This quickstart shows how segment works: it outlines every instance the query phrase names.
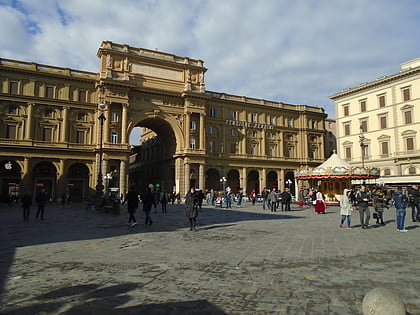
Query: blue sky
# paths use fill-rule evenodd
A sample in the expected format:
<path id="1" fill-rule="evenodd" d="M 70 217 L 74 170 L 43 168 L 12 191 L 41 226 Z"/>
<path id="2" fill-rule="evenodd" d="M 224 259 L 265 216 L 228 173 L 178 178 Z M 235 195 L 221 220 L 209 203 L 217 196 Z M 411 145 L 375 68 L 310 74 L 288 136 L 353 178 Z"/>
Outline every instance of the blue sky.
<path id="1" fill-rule="evenodd" d="M 205 78 L 207 90 L 297 104 L 304 104 L 323 107 L 331 118 L 335 118 L 334 106 L 328 96 L 347 88 L 387 75 L 397 73 L 402 63 L 420 56 L 420 0 L 246 0 L 80 0 L 0 0 L 0 57 L 97 72 L 99 63 L 96 53 L 103 40 L 151 49 L 156 49 L 173 54 L 203 60 L 208 71 Z"/>

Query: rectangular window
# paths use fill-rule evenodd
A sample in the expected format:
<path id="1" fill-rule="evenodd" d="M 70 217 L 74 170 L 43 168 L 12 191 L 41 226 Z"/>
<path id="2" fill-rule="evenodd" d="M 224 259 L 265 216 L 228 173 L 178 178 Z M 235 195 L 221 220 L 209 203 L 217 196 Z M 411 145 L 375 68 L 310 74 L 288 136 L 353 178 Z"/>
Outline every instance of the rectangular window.
<path id="1" fill-rule="evenodd" d="M 344 127 L 344 134 L 345 136 L 349 136 L 350 134 L 350 124 L 348 123 L 349 124 L 345 124 Z"/>
<path id="2" fill-rule="evenodd" d="M 349 105 L 344 105 L 343 108 L 343 112 L 344 116 L 349 116 Z"/>
<path id="3" fill-rule="evenodd" d="M 46 89 L 46 97 L 49 98 L 54 98 L 54 86 L 47 86 Z"/>
<path id="4" fill-rule="evenodd" d="M 84 113 L 78 113 L 77 118 L 78 121 L 86 121 L 86 114 Z"/>
<path id="5" fill-rule="evenodd" d="M 42 140 L 45 141 L 51 142 L 52 140 L 52 128 L 43 128 L 43 131 Z"/>
<path id="6" fill-rule="evenodd" d="M 271 158 L 272 156 L 273 158 L 275 150 L 273 146 L 269 146 L 268 150 L 268 154 Z"/>
<path id="7" fill-rule="evenodd" d="M 406 149 L 407 151 L 411 151 L 414 150 L 414 138 L 406 138 Z"/>
<path id="8" fill-rule="evenodd" d="M 231 129 L 231 136 L 236 136 L 237 134 L 237 130 L 235 129 Z"/>
<path id="9" fill-rule="evenodd" d="M 379 107 L 382 108 L 386 106 L 385 101 L 385 95 L 382 95 L 378 96 L 378 99 Z"/>
<path id="10" fill-rule="evenodd" d="M 381 154 L 387 156 L 389 153 L 389 143 L 384 141 L 385 142 L 381 142 Z"/>
<path id="11" fill-rule="evenodd" d="M 270 125 L 275 125 L 276 121 L 276 118 L 274 116 L 270 116 L 269 121 Z"/>
<path id="12" fill-rule="evenodd" d="M 250 154 L 252 155 L 256 155 L 256 145 L 255 144 L 251 144 L 250 147 Z"/>
<path id="13" fill-rule="evenodd" d="M 87 98 L 87 92 L 84 90 L 79 90 L 79 102 L 86 102 Z"/>
<path id="14" fill-rule="evenodd" d="M 8 112 L 8 113 L 12 115 L 16 115 L 18 114 L 18 110 L 17 106 L 11 105 L 10 107 L 9 105 Z"/>
<path id="15" fill-rule="evenodd" d="M 411 124 L 412 122 L 412 112 L 411 110 L 409 111 L 405 111 L 404 114 L 404 120 L 405 124 Z"/>
<path id="16" fill-rule="evenodd" d="M 77 143 L 81 144 L 85 142 L 85 132 L 83 131 L 78 130 L 77 132 L 76 130 L 76 143 Z"/>
<path id="17" fill-rule="evenodd" d="M 192 137 L 190 139 L 190 149 L 196 149 L 196 139 Z"/>
<path id="18" fill-rule="evenodd" d="M 209 151 L 210 153 L 214 153 L 215 151 L 215 143 L 212 141 L 210 141 L 209 144 Z"/>
<path id="19" fill-rule="evenodd" d="M 383 129 L 387 128 L 387 117 L 385 116 L 381 116 L 380 119 L 380 128 Z"/>
<path id="20" fill-rule="evenodd" d="M 237 144 L 235 143 L 231 143 L 231 149 L 230 153 L 237 153 Z"/>
<path id="21" fill-rule="evenodd" d="M 288 119 L 287 122 L 287 126 L 289 127 L 293 127 L 293 119 Z"/>
<path id="22" fill-rule="evenodd" d="M 403 101 L 409 101 L 411 97 L 410 94 L 410 89 L 408 88 L 403 88 L 402 91 L 403 97 Z"/>
<path id="23" fill-rule="evenodd" d="M 14 125 L 7 125 L 6 130 L 6 138 L 9 139 L 16 139 L 16 126 Z"/>
<path id="24" fill-rule="evenodd" d="M 11 81 L 9 84 L 9 93 L 12 94 L 18 94 L 18 82 Z"/>
<path id="25" fill-rule="evenodd" d="M 54 118 L 54 110 L 48 109 L 47 108 L 44 112 L 44 118 Z"/>
<path id="26" fill-rule="evenodd" d="M 116 112 L 112 112 L 111 115 L 111 122 L 118 122 L 119 120 L 119 114 Z"/>
<path id="27" fill-rule="evenodd" d="M 253 123 L 257 123 L 258 118 L 257 114 L 252 114 L 251 119 L 251 120 Z"/>
<path id="28" fill-rule="evenodd" d="M 361 100 L 360 103 L 360 111 L 362 112 L 366 112 L 366 100 Z"/>
<path id="29" fill-rule="evenodd" d="M 237 120 L 237 112 L 236 111 L 232 111 L 231 114 L 231 119 L 233 120 Z"/>
<path id="30" fill-rule="evenodd" d="M 352 158 L 351 151 L 351 147 L 346 147 L 345 150 L 345 157 L 346 159 L 350 159 Z"/>
<path id="31" fill-rule="evenodd" d="M 367 120 L 364 120 L 360 121 L 360 131 L 362 132 L 366 132 L 368 131 L 367 128 L 368 130 L 367 126 L 368 128 L 367 124 Z"/>
<path id="32" fill-rule="evenodd" d="M 215 134 L 215 128 L 211 126 L 209 128 L 209 133 L 211 134 Z"/>
<path id="33" fill-rule="evenodd" d="M 210 108 L 210 110 L 209 114 L 210 118 L 216 118 L 216 109 L 214 108 Z"/>
<path id="34" fill-rule="evenodd" d="M 197 125 L 196 121 L 191 121 L 191 127 L 190 125 L 191 130 L 196 130 L 197 129 Z"/>
<path id="35" fill-rule="evenodd" d="M 118 132 L 113 131 L 112 133 L 111 131 L 111 143 L 115 144 L 118 143 Z"/>

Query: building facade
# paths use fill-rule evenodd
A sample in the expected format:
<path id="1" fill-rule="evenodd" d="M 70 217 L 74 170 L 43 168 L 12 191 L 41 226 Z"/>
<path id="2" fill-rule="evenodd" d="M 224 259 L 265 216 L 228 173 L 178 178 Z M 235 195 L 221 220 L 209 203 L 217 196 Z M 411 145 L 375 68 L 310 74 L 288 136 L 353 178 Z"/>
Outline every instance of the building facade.
<path id="1" fill-rule="evenodd" d="M 34 194 L 37 189 L 45 188 L 53 200 L 67 194 L 77 201 L 85 200 L 94 193 L 99 180 L 104 181 L 106 192 L 110 188 L 124 195 L 129 184 L 136 184 L 140 190 L 147 184 L 158 184 L 166 191 L 174 190 L 183 195 L 190 187 L 219 189 L 221 185 L 239 187 L 247 191 L 265 186 L 284 187 L 287 179 L 293 180 L 293 170 L 305 165 L 312 166 L 320 164 L 324 159 L 325 115 L 323 108 L 304 105 L 293 105 L 207 91 L 205 87 L 203 61 L 150 50 L 107 42 L 102 43 L 97 54 L 100 60 L 100 72 L 95 73 L 0 58 L 0 113 L 4 118 L 0 123 L 0 172 L 2 196 L 27 191 Z M 144 127 L 140 146 L 132 146 L 127 142 L 134 127 Z"/>
<path id="2" fill-rule="evenodd" d="M 407 184 L 420 182 L 420 58 L 401 64 L 401 72 L 379 78 L 372 82 L 363 83 L 356 87 L 346 89 L 331 96 L 335 103 L 337 130 L 337 139 L 339 155 L 352 165 L 361 165 L 380 168 L 381 176 L 378 183 L 389 184 Z"/>

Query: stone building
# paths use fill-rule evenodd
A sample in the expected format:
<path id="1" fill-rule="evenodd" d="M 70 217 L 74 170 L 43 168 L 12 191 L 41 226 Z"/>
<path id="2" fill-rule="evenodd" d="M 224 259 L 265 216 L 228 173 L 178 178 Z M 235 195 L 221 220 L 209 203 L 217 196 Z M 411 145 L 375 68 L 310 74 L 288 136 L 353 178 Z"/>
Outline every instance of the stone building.
<path id="1" fill-rule="evenodd" d="M 406 185 L 420 182 L 420 61 L 420 57 L 402 64 L 400 72 L 395 74 L 383 76 L 371 82 L 362 83 L 356 87 L 348 88 L 329 97 L 335 101 L 338 150 L 339 155 L 352 165 L 362 165 L 381 169 L 381 177 L 378 183 L 387 184 Z"/>
<path id="2" fill-rule="evenodd" d="M 76 201 L 85 200 L 95 192 L 95 187 L 103 182 L 107 191 L 112 190 L 124 194 L 130 182 L 137 185 L 139 190 L 151 183 L 167 191 L 174 190 L 184 195 L 189 186 L 218 189 L 223 184 L 248 191 L 266 186 L 276 186 L 283 188 L 287 179 L 293 180 L 293 170 L 303 166 L 316 166 L 324 161 L 325 112 L 322 108 L 304 105 L 293 105 L 208 91 L 205 86 L 203 61 L 105 41 L 99 49 L 100 71 L 95 73 L 0 58 L 0 113 L 3 119 L 0 123 L 0 162 L 1 196 L 27 191 L 33 194 L 43 186 L 54 200 L 67 193 Z M 144 127 L 140 146 L 132 146 L 127 142 L 134 127 Z"/>

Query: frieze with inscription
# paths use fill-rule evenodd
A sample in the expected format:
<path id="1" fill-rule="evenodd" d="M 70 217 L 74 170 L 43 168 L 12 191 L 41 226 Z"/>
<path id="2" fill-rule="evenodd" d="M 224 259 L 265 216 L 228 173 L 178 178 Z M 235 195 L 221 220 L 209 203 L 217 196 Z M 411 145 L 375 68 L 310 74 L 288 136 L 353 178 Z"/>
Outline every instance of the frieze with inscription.
<path id="1" fill-rule="evenodd" d="M 255 128 L 261 129 L 272 130 L 274 129 L 274 126 L 260 123 L 246 122 L 242 121 L 230 120 L 226 120 L 225 123 L 227 125 L 242 127 Z"/>

